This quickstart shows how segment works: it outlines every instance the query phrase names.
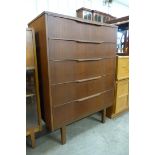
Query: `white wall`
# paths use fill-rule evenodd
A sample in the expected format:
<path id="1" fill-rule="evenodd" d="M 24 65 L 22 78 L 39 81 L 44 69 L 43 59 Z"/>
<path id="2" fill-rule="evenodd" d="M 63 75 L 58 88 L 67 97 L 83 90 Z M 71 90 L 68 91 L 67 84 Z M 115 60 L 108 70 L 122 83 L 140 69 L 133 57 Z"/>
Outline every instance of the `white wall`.
<path id="1" fill-rule="evenodd" d="M 27 16 L 26 17 L 27 23 L 30 21 L 42 12 L 45 11 L 49 11 L 62 14 L 73 16 L 76 16 L 76 10 L 82 7 L 84 7 L 101 11 L 107 13 L 108 13 L 116 17 L 121 17 L 129 15 L 129 9 L 128 7 L 123 5 L 117 1 L 117 0 L 112 3 L 108 9 L 108 7 L 103 5 L 103 0 L 27 0 L 28 6 Z"/>

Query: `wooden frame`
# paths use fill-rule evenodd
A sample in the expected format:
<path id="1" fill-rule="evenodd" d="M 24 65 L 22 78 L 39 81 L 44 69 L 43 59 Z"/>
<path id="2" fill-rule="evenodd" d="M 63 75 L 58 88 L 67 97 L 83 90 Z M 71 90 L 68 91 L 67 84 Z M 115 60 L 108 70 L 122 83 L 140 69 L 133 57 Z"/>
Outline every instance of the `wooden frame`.
<path id="1" fill-rule="evenodd" d="M 34 70 L 35 74 L 35 78 L 34 76 L 35 82 L 36 99 L 37 109 L 38 125 L 36 127 L 32 128 L 27 128 L 26 131 L 26 136 L 30 136 L 31 138 L 31 142 L 33 149 L 35 146 L 35 133 L 39 131 L 41 131 L 42 127 L 41 122 L 41 114 L 40 103 L 39 86 L 38 76 L 37 59 L 36 51 L 35 36 L 34 29 L 30 28 L 27 28 L 26 31 L 26 33 L 31 33 L 28 35 L 32 35 L 32 37 L 29 41 L 29 39 L 27 36 L 27 41 L 26 45 L 29 46 L 29 45 L 32 46 L 30 52 L 28 47 L 26 48 L 28 48 L 26 53 L 27 59 L 26 57 L 26 62 L 28 62 L 28 64 L 26 64 L 26 71 L 30 70 Z M 29 95 L 26 95 L 26 97 L 29 97 Z M 31 53 L 32 51 L 33 53 L 33 54 Z M 33 61 L 33 63 L 30 62 Z"/>

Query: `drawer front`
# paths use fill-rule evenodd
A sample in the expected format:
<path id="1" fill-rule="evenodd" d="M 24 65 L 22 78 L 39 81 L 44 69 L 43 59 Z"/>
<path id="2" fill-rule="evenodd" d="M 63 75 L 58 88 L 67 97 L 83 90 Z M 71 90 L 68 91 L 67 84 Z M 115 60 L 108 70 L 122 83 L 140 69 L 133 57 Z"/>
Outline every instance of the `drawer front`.
<path id="1" fill-rule="evenodd" d="M 104 26 L 100 25 L 96 25 L 89 23 L 84 23 L 77 21 L 74 20 L 57 17 L 52 16 L 48 16 L 48 34 L 49 38 L 61 38 L 77 40 L 98 41 L 112 42 L 116 42 L 116 36 L 117 29 L 113 27 Z"/>
<path id="2" fill-rule="evenodd" d="M 91 79 L 86 79 L 79 81 L 72 82 L 70 83 L 54 85 L 51 85 L 52 101 L 53 105 L 56 106 L 61 105 L 68 102 L 89 96 L 107 90 L 113 89 L 114 85 L 114 76 L 112 75 L 106 75 L 108 76 L 100 77 L 102 76 L 95 77 Z"/>
<path id="3" fill-rule="evenodd" d="M 84 100 L 78 101 L 63 105 L 64 106 L 57 107 L 53 109 L 53 113 L 54 127 L 56 129 L 68 124 L 74 121 L 82 118 L 99 111 L 108 106 L 108 107 L 112 105 L 114 100 L 114 94 L 113 89 L 112 91 L 108 91 L 102 94 L 92 98 Z"/>
<path id="4" fill-rule="evenodd" d="M 119 80 L 124 79 L 129 77 L 129 59 L 127 58 L 118 58 L 117 61 L 117 79 Z"/>
<path id="5" fill-rule="evenodd" d="M 73 41 L 57 40 L 49 40 L 49 59 L 52 60 L 59 60 L 68 59 L 85 58 L 92 58 L 97 57 L 104 58 L 115 57 L 116 49 L 116 44 L 108 43 L 95 44 L 91 43 L 81 43 Z"/>
<path id="6" fill-rule="evenodd" d="M 117 81 L 117 96 L 127 95 L 129 91 L 129 81 L 130 80 L 127 79 L 123 80 Z"/>
<path id="7" fill-rule="evenodd" d="M 54 84 L 66 82 L 71 82 L 76 80 L 85 79 L 108 74 L 114 74 L 115 64 L 115 59 L 102 59 L 104 60 L 82 61 L 50 61 L 50 76 L 51 84 Z"/>
<path id="8" fill-rule="evenodd" d="M 118 113 L 123 111 L 124 110 L 128 109 L 129 105 L 128 104 L 128 95 L 123 95 L 125 96 L 120 96 L 116 98 L 116 108 L 115 112 Z"/>

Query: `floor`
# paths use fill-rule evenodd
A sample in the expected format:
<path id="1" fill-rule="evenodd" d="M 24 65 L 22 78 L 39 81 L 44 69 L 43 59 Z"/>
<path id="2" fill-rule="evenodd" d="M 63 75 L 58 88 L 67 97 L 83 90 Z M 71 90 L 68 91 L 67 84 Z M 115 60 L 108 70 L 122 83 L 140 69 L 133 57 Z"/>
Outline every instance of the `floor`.
<path id="1" fill-rule="evenodd" d="M 50 134 L 44 136 L 36 140 L 36 146 L 33 150 L 30 146 L 27 145 L 26 151 L 28 155 L 87 155 L 85 154 L 92 155 L 128 155 L 129 153 L 129 129 L 128 131 L 129 125 L 129 113 L 127 112 L 116 118 L 112 119 L 106 118 L 106 121 L 103 125 L 100 121 L 100 117 L 99 113 L 86 118 L 67 126 L 67 142 L 65 145 L 61 145 L 60 142 L 60 131 L 58 130 Z"/>

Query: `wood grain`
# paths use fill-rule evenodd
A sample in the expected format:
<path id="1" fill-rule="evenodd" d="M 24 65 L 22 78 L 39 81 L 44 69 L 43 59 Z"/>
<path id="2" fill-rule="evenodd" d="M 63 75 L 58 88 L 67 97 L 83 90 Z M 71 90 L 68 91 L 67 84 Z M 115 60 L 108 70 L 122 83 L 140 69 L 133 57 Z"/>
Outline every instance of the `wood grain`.
<path id="1" fill-rule="evenodd" d="M 32 147 L 35 147 L 35 133 L 39 131 L 41 131 L 42 127 L 41 120 L 40 99 L 39 89 L 38 74 L 37 60 L 36 51 L 35 34 L 34 29 L 30 28 L 27 28 L 26 31 L 26 83 L 27 81 L 26 86 L 30 86 L 29 84 L 31 79 L 33 78 L 33 83 L 31 89 L 32 87 L 33 92 L 30 93 L 28 92 L 29 88 L 26 88 L 26 136 L 30 135 L 32 144 Z"/>
<path id="2" fill-rule="evenodd" d="M 46 24 L 46 17 L 44 16 L 42 16 L 40 17 L 29 25 L 29 27 L 31 27 L 35 29 L 36 35 L 36 43 L 38 63 L 39 77 L 40 86 L 41 108 L 43 116 L 43 119 L 46 121 L 48 128 L 52 130 L 52 125 L 51 127 L 52 121 L 52 114 L 51 116 L 52 111 L 51 107 L 50 96 L 49 97 L 50 92 L 48 76 L 48 64 L 47 44 L 46 31 L 46 27 L 45 22 Z"/>

